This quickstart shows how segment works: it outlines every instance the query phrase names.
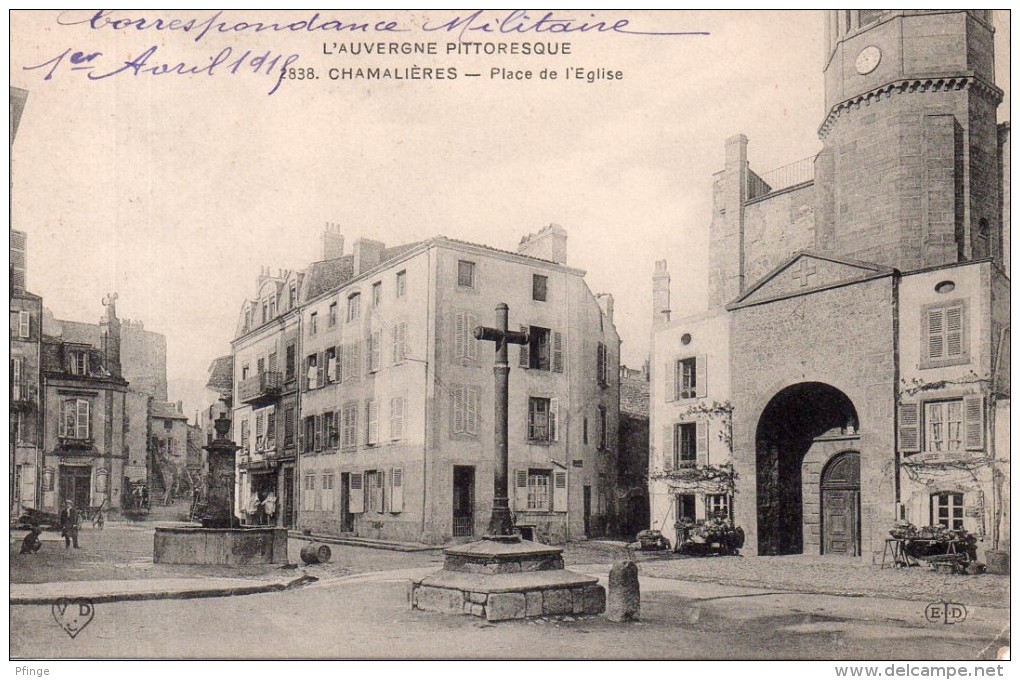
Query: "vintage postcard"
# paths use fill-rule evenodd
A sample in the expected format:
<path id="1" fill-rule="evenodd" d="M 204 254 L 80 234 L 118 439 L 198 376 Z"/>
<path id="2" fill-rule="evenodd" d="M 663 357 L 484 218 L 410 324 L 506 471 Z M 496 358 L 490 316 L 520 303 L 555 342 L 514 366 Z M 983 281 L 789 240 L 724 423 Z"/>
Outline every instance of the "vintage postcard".
<path id="1" fill-rule="evenodd" d="M 18 10 L 10 12 L 10 651 L 16 676 L 44 675 L 60 659 L 563 659 L 674 660 L 779 662 L 782 673 L 888 676 L 1003 676 L 1010 645 L 1010 12 L 994 10 L 651 11 L 567 10 L 326 10 Z"/>

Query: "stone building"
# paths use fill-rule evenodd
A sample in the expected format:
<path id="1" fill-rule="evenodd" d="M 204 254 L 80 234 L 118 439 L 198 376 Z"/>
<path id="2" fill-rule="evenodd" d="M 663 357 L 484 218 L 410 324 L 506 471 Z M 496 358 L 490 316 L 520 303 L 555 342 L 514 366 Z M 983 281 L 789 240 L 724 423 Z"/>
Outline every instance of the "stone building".
<path id="1" fill-rule="evenodd" d="M 715 513 L 731 516 L 747 533 L 746 554 L 826 554 L 880 558 L 894 520 L 967 529 L 988 549 L 1008 534 L 1008 453 L 1000 443 L 1008 439 L 1009 362 L 1008 179 L 1008 126 L 996 126 L 996 108 L 1003 94 L 995 85 L 991 14 L 984 10 L 843 10 L 827 12 L 824 72 L 827 113 L 818 132 L 824 145 L 817 157 L 760 175 L 749 168 L 746 138 L 739 134 L 726 142 L 724 169 L 715 175 L 709 258 L 709 309 L 682 319 L 670 318 L 669 273 L 663 260 L 653 274 L 652 517 L 671 538 L 677 517 L 696 521 Z"/>
<path id="2" fill-rule="evenodd" d="M 650 378 L 649 365 L 647 361 L 640 370 L 620 366 L 620 406 L 617 465 L 617 494 L 619 514 L 614 533 L 632 538 L 640 531 L 650 527 L 648 488 Z"/>
<path id="3" fill-rule="evenodd" d="M 69 499 L 82 509 L 104 505 L 108 509 L 120 508 L 123 474 L 128 457 L 125 434 L 127 427 L 126 406 L 127 382 L 121 374 L 119 332 L 120 322 L 116 315 L 115 294 L 104 299 L 106 315 L 100 326 L 100 341 L 95 345 L 79 338 L 43 335 L 41 350 L 41 366 L 43 386 L 42 449 L 43 457 L 37 508 L 54 513 Z"/>
<path id="4" fill-rule="evenodd" d="M 296 345 L 296 362 L 285 364 L 280 387 L 270 400 L 245 400 L 239 378 L 234 411 L 234 438 L 255 461 L 260 433 L 273 429 L 275 456 L 283 446 L 298 448 L 297 491 L 276 479 L 277 499 L 297 496 L 297 527 L 315 532 L 437 543 L 483 534 L 491 511 L 494 456 L 492 348 L 473 338 L 473 327 L 492 322 L 496 303 L 507 302 L 513 326 L 530 329 L 531 344 L 515 350 L 510 399 L 511 503 L 522 531 L 554 541 L 595 534 L 615 511 L 619 339 L 613 324 L 611 296 L 593 296 L 584 282 L 584 272 L 566 265 L 566 232 L 555 225 L 523 239 L 516 253 L 440 237 L 395 247 L 359 238 L 347 256 L 337 229 L 330 224 L 323 241 L 323 258 L 301 273 L 283 273 L 254 301 L 246 302 L 234 344 L 234 373 L 253 381 L 270 370 L 271 354 Z M 239 471 L 239 498 L 263 495 L 250 464 Z M 275 398 L 296 389 L 297 418 L 281 417 Z"/>

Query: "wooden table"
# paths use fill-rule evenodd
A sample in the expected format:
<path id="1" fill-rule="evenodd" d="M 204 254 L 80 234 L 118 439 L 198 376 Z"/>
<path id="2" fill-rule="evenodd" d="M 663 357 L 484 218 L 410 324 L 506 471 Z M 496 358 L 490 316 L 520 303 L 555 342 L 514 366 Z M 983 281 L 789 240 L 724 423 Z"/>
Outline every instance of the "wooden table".
<path id="1" fill-rule="evenodd" d="M 890 567 L 911 567 L 920 565 L 918 559 L 911 556 L 907 550 L 907 543 L 922 543 L 930 545 L 943 543 L 947 544 L 945 555 L 958 555 L 957 546 L 958 541 L 954 539 L 945 540 L 941 539 L 934 539 L 912 538 L 908 539 L 894 538 L 887 538 L 885 542 L 881 568 L 886 568 L 887 559 L 891 559 Z"/>

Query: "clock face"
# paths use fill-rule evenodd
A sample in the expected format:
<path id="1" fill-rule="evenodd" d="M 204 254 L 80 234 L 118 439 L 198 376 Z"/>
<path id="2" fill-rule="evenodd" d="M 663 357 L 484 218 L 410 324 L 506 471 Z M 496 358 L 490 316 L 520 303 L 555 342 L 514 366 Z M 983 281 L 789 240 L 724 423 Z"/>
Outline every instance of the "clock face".
<path id="1" fill-rule="evenodd" d="M 858 55 L 855 62 L 856 71 L 860 74 L 865 75 L 875 70 L 881 60 L 882 54 L 880 49 L 876 46 L 867 46 Z"/>

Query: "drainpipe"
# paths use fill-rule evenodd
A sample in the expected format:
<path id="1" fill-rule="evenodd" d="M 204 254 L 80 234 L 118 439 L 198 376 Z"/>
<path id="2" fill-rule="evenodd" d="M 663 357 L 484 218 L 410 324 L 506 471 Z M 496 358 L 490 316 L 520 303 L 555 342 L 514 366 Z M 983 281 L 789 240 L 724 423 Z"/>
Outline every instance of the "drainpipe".
<path id="1" fill-rule="evenodd" d="M 1001 480 L 996 459 L 995 428 L 997 395 L 998 391 L 997 378 L 1001 363 L 1002 351 L 1006 333 L 1010 332 L 1011 324 L 1006 324 L 1000 331 L 991 373 L 989 407 L 986 433 L 992 473 L 992 504 L 993 508 L 992 523 L 992 549 L 998 551 L 1000 539 L 1000 527 L 1002 512 L 1001 487 Z"/>

